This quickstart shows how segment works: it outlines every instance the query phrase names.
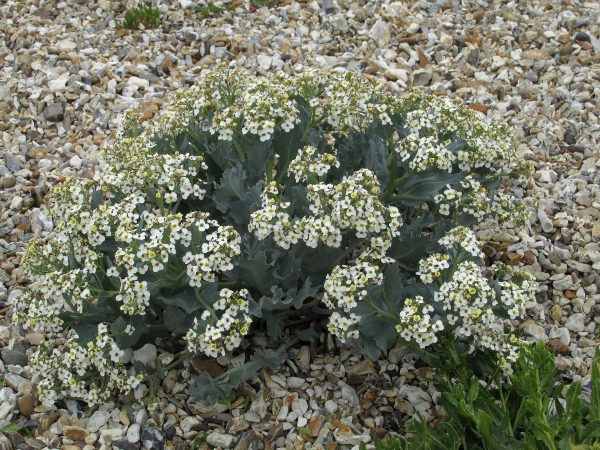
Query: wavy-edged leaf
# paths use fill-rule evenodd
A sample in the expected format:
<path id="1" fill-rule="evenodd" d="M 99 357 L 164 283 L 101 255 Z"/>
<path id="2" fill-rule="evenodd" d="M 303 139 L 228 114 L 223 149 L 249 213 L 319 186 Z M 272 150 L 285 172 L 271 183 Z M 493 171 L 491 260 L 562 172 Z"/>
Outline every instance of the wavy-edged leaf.
<path id="1" fill-rule="evenodd" d="M 420 234 L 411 233 L 393 238 L 392 245 L 386 254 L 395 260 L 403 269 L 410 271 L 414 271 L 418 270 L 420 260 L 430 255 L 435 245 L 430 236 L 424 236 Z"/>
<path id="2" fill-rule="evenodd" d="M 246 191 L 245 183 L 246 179 L 246 174 L 240 162 L 238 162 L 235 166 L 225 170 L 219 184 L 215 186 L 215 191 L 213 195 L 213 199 L 218 209 L 222 212 L 226 212 L 232 202 L 241 200 L 244 198 Z"/>
<path id="3" fill-rule="evenodd" d="M 464 173 L 449 173 L 445 171 L 437 169 L 430 169 L 426 171 L 418 173 L 407 181 L 399 185 L 396 190 L 395 195 L 399 195 L 423 198 L 432 198 L 436 195 L 448 185 L 453 186 L 457 183 L 464 177 Z M 399 200 L 404 204 L 416 206 L 420 205 L 424 202 L 420 200 Z"/>

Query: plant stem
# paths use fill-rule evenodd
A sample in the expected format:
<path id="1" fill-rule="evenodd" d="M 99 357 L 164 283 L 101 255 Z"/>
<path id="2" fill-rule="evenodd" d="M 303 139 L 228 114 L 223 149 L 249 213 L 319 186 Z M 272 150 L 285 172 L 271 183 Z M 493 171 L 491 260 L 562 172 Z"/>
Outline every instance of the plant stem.
<path id="1" fill-rule="evenodd" d="M 396 188 L 413 177 L 415 173 L 409 172 L 404 175 L 400 178 L 390 183 L 381 198 L 382 201 L 388 201 L 392 196 Z M 395 175 L 395 170 L 394 169 L 393 174 Z M 393 168 L 396 169 L 394 164 Z"/>
<path id="2" fill-rule="evenodd" d="M 332 267 L 336 266 L 337 264 L 352 253 L 363 241 L 364 240 L 360 239 L 352 245 L 348 247 L 340 257 L 336 259 L 332 265 Z"/>
<path id="3" fill-rule="evenodd" d="M 396 323 L 399 324 L 400 322 L 399 318 L 387 312 L 380 308 L 376 305 L 367 297 L 366 297 L 362 300 L 366 303 L 373 309 L 379 313 L 381 315 L 386 318 L 387 318 Z"/>
<path id="4" fill-rule="evenodd" d="M 195 288 L 194 290 L 196 298 L 197 298 L 200 303 L 205 309 L 206 310 L 210 312 L 212 318 L 216 321 L 218 321 L 218 318 L 214 309 L 207 304 L 203 299 L 200 294 L 199 288 Z"/>
<path id="5" fill-rule="evenodd" d="M 162 369 L 163 372 L 167 372 L 173 368 L 177 367 L 180 364 L 189 358 L 193 353 L 191 352 L 184 352 L 182 357 L 172 363 L 168 365 L 163 368 Z M 147 375 L 143 378 L 141 382 L 144 382 L 157 377 L 159 373 L 155 371 L 155 373 Z"/>

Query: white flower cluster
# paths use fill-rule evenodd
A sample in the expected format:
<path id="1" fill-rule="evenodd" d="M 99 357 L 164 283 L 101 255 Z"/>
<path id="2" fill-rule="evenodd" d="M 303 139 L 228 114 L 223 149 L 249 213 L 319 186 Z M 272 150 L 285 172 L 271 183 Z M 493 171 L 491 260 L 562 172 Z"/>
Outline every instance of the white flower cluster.
<path id="1" fill-rule="evenodd" d="M 449 268 L 449 262 L 450 256 L 437 253 L 419 261 L 419 269 L 417 272 L 422 282 L 426 284 L 431 283 L 437 278 L 441 277 L 444 270 Z"/>
<path id="2" fill-rule="evenodd" d="M 381 87 L 347 72 L 332 71 L 322 75 L 316 70 L 308 70 L 298 77 L 291 77 L 282 72 L 266 78 L 252 77 L 237 69 L 214 71 L 206 75 L 199 83 L 183 93 L 179 93 L 163 117 L 158 132 L 164 135 L 175 135 L 191 124 L 197 124 L 202 131 L 207 131 L 223 140 L 232 140 L 235 136 L 254 135 L 265 141 L 273 137 L 274 130 L 279 127 L 284 131 L 289 131 L 301 122 L 296 100 L 300 95 L 305 101 L 313 126 L 324 121 L 342 133 L 360 130 L 375 119 L 391 124 L 391 115 L 401 108 L 401 100 L 385 92 Z M 195 122 L 198 117 L 210 118 L 209 122 Z"/>
<path id="3" fill-rule="evenodd" d="M 252 213 L 249 230 L 254 231 L 260 240 L 272 235 L 276 243 L 285 249 L 301 240 L 311 247 L 316 247 L 320 241 L 330 247 L 340 247 L 342 240 L 342 232 L 346 230 L 354 230 L 358 238 L 366 238 L 371 232 L 370 247 L 372 257 L 381 259 L 386 262 L 384 254 L 391 244 L 392 237 L 396 236 L 398 227 L 403 223 L 397 208 L 385 206 L 378 198 L 379 188 L 376 176 L 367 169 L 362 169 L 348 177 L 344 177 L 338 185 L 320 183 L 308 186 L 308 199 L 311 203 L 310 208 L 312 213 L 301 218 L 292 218 L 287 211 L 291 203 L 281 200 L 281 194 L 274 182 L 266 186 L 262 194 L 262 208 Z"/>
<path id="4" fill-rule="evenodd" d="M 327 327 L 328 331 L 338 338 L 341 343 L 345 343 L 347 339 L 354 339 L 358 337 L 359 333 L 356 329 L 349 331 L 349 328 L 359 323 L 361 318 L 352 312 L 347 316 L 342 316 L 339 312 L 335 311 L 331 314 Z"/>
<path id="5" fill-rule="evenodd" d="M 224 272 L 233 268 L 232 258 L 241 253 L 240 245 L 241 239 L 240 235 L 230 226 L 219 226 L 217 222 L 212 220 L 207 220 L 208 215 L 198 212 L 189 214 L 186 221 L 186 227 L 193 225 L 198 232 L 195 238 L 195 242 L 199 242 L 198 234 L 204 232 L 204 238 L 202 244 L 193 246 L 193 250 L 186 253 L 182 258 L 187 267 L 187 274 L 190 278 L 189 285 L 193 287 L 199 287 L 202 281 L 212 282 L 216 280 L 216 273 Z"/>
<path id="6" fill-rule="evenodd" d="M 306 181 L 310 175 L 315 175 L 318 177 L 322 177 L 327 174 L 331 167 L 339 167 L 339 162 L 335 156 L 327 153 L 315 154 L 317 150 L 314 146 L 306 146 L 302 149 L 300 149 L 295 159 L 291 161 L 288 167 L 288 174 L 294 174 L 295 176 L 296 182 L 302 181 Z"/>
<path id="7" fill-rule="evenodd" d="M 45 406 L 52 407 L 55 401 L 67 397 L 79 398 L 91 405 L 107 400 L 113 390 L 117 389 L 125 393 L 137 387 L 143 379 L 143 375 L 131 375 L 127 373 L 121 360 L 125 352 L 119 348 L 109 333 L 108 326 L 104 324 L 98 324 L 98 336 L 85 347 L 80 346 L 75 340 L 77 336 L 72 331 L 62 350 L 44 345 L 40 346 L 30 357 L 30 367 L 39 375 L 38 390 L 40 399 Z M 89 374 L 95 374 L 96 378 L 101 380 L 102 384 L 90 383 L 87 379 Z"/>
<path id="8" fill-rule="evenodd" d="M 375 284 L 380 284 L 383 280 L 383 276 L 379 271 L 379 267 L 366 261 L 363 261 L 353 266 L 343 265 L 335 266 L 330 274 L 328 274 L 324 284 L 325 292 L 323 298 L 323 302 L 331 309 L 342 308 L 346 313 L 357 306 L 357 302 L 363 299 L 367 293 L 366 287 Z"/>
<path id="9" fill-rule="evenodd" d="M 484 255 L 481 249 L 481 246 L 474 232 L 468 228 L 463 226 L 459 226 L 447 232 L 438 242 L 446 248 L 451 250 L 456 244 L 476 258 L 483 258 Z"/>
<path id="10" fill-rule="evenodd" d="M 430 315 L 433 310 L 432 305 L 424 305 L 424 298 L 421 296 L 417 296 L 413 299 L 409 298 L 405 300 L 403 308 L 399 315 L 400 324 L 396 325 L 396 329 L 405 340 L 416 342 L 422 349 L 438 341 L 436 334 L 444 329 L 444 324 L 439 319 L 434 322 Z"/>
<path id="11" fill-rule="evenodd" d="M 468 214 L 480 219 L 490 212 L 490 203 L 487 190 L 476 180 L 472 176 L 468 175 L 460 183 L 463 190 L 456 190 L 448 184 L 444 191 L 434 197 L 434 201 L 439 204 L 439 212 L 443 215 L 448 216 L 451 212 L 451 208 L 454 208 L 453 219 L 463 213 Z"/>
<path id="12" fill-rule="evenodd" d="M 491 211 L 496 214 L 496 216 L 499 220 L 504 221 L 511 222 L 517 226 L 522 227 L 527 224 L 530 216 L 525 204 L 521 202 L 515 202 L 512 196 L 504 192 L 496 192 L 491 207 Z"/>
<path id="13" fill-rule="evenodd" d="M 239 346 L 243 336 L 247 334 L 253 319 L 248 315 L 249 301 L 249 292 L 245 289 L 234 291 L 227 289 L 223 289 L 219 292 L 220 298 L 212 305 L 215 311 L 224 311 L 221 317 L 217 318 L 216 314 L 206 310 L 200 322 L 195 319 L 193 328 L 188 331 L 185 338 L 190 352 L 200 351 L 211 357 L 221 356 Z M 211 323 L 207 323 L 211 319 Z"/>
<path id="14" fill-rule="evenodd" d="M 529 273 L 517 270 L 507 265 L 497 262 L 494 266 L 494 270 L 498 271 L 499 278 L 509 278 L 498 282 L 501 288 L 501 304 L 510 308 L 507 311 L 511 319 L 525 316 L 525 303 L 535 301 L 535 294 L 538 289 L 538 285 L 533 276 Z"/>
<path id="15" fill-rule="evenodd" d="M 427 96 L 417 91 L 412 91 L 403 98 L 403 105 L 409 109 L 406 119 L 406 126 L 410 132 L 406 138 L 398 141 L 396 150 L 404 161 L 408 161 L 411 168 L 421 171 L 431 167 L 449 171 L 456 165 L 461 170 L 468 172 L 475 168 L 496 166 L 507 173 L 523 167 L 517 153 L 515 142 L 508 138 L 509 134 L 505 125 L 488 121 L 483 115 L 467 108 L 460 101 L 442 97 Z M 464 140 L 464 144 L 459 150 L 449 147 L 450 142 Z"/>
<path id="16" fill-rule="evenodd" d="M 442 303 L 444 310 L 448 311 L 447 320 L 452 326 L 459 321 L 459 325 L 455 332 L 459 336 L 468 336 L 484 330 L 486 326 L 494 322 L 495 318 L 492 308 L 498 304 L 495 294 L 488 281 L 482 274 L 480 266 L 473 262 L 469 261 L 458 264 L 449 282 L 442 284 L 434 296 L 434 301 Z"/>

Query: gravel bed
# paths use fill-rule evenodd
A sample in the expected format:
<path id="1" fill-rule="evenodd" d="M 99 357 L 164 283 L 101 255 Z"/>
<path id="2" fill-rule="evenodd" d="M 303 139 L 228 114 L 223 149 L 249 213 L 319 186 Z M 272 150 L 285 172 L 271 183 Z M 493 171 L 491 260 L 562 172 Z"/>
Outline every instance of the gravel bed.
<path id="1" fill-rule="evenodd" d="M 185 449 L 201 431 L 210 432 L 202 448 L 266 449 L 357 448 L 358 444 L 400 429 L 417 411 L 436 419 L 441 397 L 426 380 L 432 370 L 403 347 L 392 349 L 387 357 L 374 362 L 355 356 L 324 333 L 311 344 L 291 346 L 288 360 L 276 374 L 263 373 L 242 386 L 231 406 L 190 403 L 188 386 L 203 370 L 216 375 L 240 359 L 191 360 L 183 370 L 171 370 L 158 387 L 155 405 L 145 405 L 143 389 L 93 410 L 74 400 L 59 402 L 55 410 L 46 410 L 38 403 L 27 354 L 45 338 L 11 324 L 11 301 L 27 283 L 19 264 L 27 242 L 34 236 L 46 237 L 54 225 L 45 213 L 49 190 L 69 175 L 94 176 L 102 146 L 114 142 L 119 116 L 125 109 L 136 109 L 147 124 L 156 121 L 174 93 L 195 83 L 202 73 L 225 61 L 259 75 L 277 72 L 301 73 L 308 67 L 344 69 L 384 80 L 390 91 L 400 93 L 415 85 L 435 94 L 461 98 L 488 118 L 508 122 L 520 144 L 521 155 L 537 169 L 531 184 L 514 192 L 533 212 L 528 233 L 500 232 L 487 222 L 477 229 L 488 257 L 523 266 L 537 278 L 542 288 L 524 320 L 516 323 L 529 341 L 544 341 L 554 352 L 564 382 L 581 382 L 589 393 L 590 366 L 598 340 L 600 317 L 600 147 L 600 4 L 596 2 L 450 0 L 430 1 L 296 1 L 273 8 L 250 8 L 239 0 L 214 3 L 231 9 L 209 19 L 195 11 L 204 2 L 160 0 L 161 28 L 131 32 L 117 27 L 124 17 L 126 2 L 73 0 L 0 2 L 0 308 L 0 429 L 13 422 L 32 430 L 31 439 L 10 431 L 0 438 L 0 449 Z M 147 344 L 133 358 L 156 360 L 157 365 L 167 366 L 175 356 Z M 246 394 L 253 400 L 246 412 L 243 405 Z"/>

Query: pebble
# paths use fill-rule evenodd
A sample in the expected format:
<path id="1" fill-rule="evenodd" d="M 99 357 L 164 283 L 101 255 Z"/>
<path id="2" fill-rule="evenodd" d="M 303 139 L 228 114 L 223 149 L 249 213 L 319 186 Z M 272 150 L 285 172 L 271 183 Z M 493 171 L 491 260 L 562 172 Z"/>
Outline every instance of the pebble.
<path id="1" fill-rule="evenodd" d="M 206 439 L 208 443 L 214 447 L 227 448 L 232 448 L 236 439 L 233 435 L 215 432 L 210 434 Z"/>
<path id="2" fill-rule="evenodd" d="M 141 437 L 141 428 L 140 424 L 135 423 L 130 426 L 129 427 L 127 431 L 127 439 L 130 443 L 134 444 L 140 441 Z"/>
<path id="3" fill-rule="evenodd" d="M 100 428 L 104 426 L 107 423 L 110 416 L 110 412 L 100 410 L 93 413 L 89 420 L 87 425 L 87 429 L 92 432 L 98 432 Z"/>
<path id="4" fill-rule="evenodd" d="M 164 433 L 152 427 L 148 427 L 143 429 L 140 437 L 143 448 L 147 450 L 160 450 L 164 448 L 165 442 L 165 438 Z"/>
<path id="5" fill-rule="evenodd" d="M 583 314 L 579 313 L 575 313 L 570 316 L 567 320 L 564 327 L 571 331 L 576 332 L 580 332 L 584 331 L 586 327 L 585 325 L 584 318 Z"/>

